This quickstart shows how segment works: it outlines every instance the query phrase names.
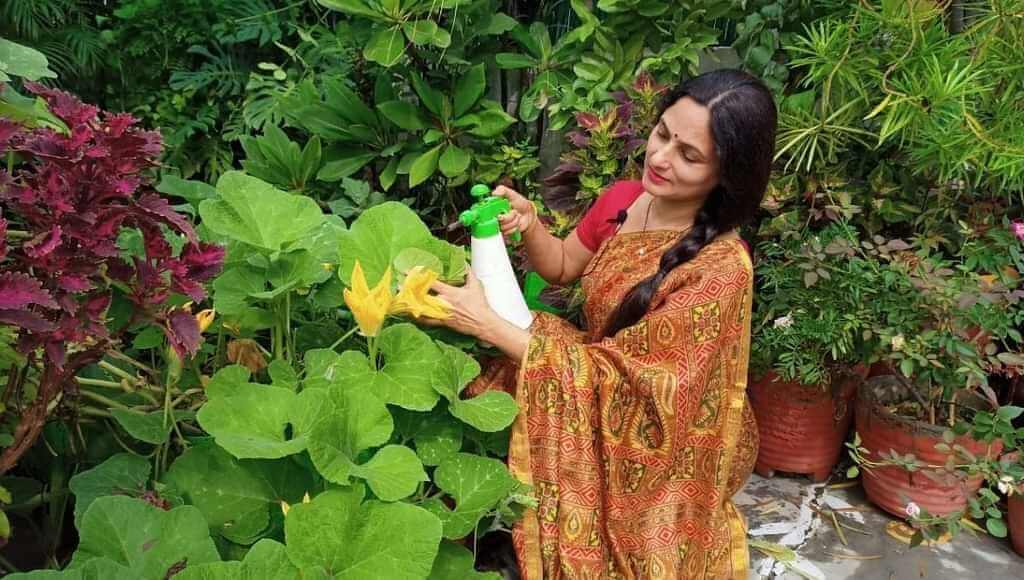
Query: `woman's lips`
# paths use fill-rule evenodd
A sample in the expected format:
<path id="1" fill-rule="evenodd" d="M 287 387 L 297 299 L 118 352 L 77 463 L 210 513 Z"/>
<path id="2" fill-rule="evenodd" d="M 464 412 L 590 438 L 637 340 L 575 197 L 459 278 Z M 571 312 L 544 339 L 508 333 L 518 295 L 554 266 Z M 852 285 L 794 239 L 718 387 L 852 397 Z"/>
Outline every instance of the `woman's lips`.
<path id="1" fill-rule="evenodd" d="M 652 170 L 648 167 L 647 172 L 649 178 L 654 184 L 659 185 L 665 184 L 669 181 Z"/>

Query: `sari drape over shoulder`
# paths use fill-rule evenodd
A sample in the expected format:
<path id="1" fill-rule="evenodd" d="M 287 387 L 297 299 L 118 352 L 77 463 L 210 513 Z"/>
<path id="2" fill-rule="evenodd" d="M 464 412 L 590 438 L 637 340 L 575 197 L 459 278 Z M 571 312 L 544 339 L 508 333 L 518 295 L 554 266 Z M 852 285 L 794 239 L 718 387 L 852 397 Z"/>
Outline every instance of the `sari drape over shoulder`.
<path id="1" fill-rule="evenodd" d="M 656 271 L 661 253 L 676 240 L 676 232 L 652 231 L 617 235 L 603 242 L 582 280 L 585 296 L 584 313 L 590 330 L 582 331 L 554 316 L 539 314 L 532 327 L 528 352 L 518 366 L 511 361 L 491 365 L 469 390 L 512 389 L 522 411 L 513 426 L 508 462 L 513 475 L 532 486 L 540 504 L 515 525 L 513 540 L 523 579 L 747 579 L 748 560 L 744 522 L 730 499 L 751 473 L 757 450 L 757 430 L 745 393 L 750 339 L 752 266 L 740 240 L 719 240 L 708 245 L 692 260 L 667 276 L 642 320 L 606 339 L 599 336 L 610 315 L 633 285 Z"/>

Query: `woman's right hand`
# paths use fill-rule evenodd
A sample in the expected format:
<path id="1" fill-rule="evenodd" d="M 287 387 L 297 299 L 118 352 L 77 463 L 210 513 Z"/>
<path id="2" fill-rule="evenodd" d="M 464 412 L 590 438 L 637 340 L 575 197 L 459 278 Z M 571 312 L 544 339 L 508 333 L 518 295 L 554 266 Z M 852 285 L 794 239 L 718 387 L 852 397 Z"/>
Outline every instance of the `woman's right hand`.
<path id="1" fill-rule="evenodd" d="M 511 211 L 498 217 L 502 234 L 508 236 L 517 231 L 524 235 L 538 223 L 538 219 L 536 209 L 532 202 L 517 192 L 505 186 L 500 185 L 491 192 L 494 196 L 507 198 L 511 206 Z"/>

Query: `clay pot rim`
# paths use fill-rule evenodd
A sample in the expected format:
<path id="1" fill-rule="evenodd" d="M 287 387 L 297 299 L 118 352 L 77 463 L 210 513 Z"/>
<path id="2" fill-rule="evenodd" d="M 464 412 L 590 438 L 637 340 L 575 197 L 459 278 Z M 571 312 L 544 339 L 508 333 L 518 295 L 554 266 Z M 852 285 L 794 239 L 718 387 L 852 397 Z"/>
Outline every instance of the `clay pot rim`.
<path id="1" fill-rule="evenodd" d="M 833 372 L 833 379 L 828 385 L 816 384 L 808 385 L 795 380 L 791 381 L 782 380 L 778 373 L 771 369 L 759 374 L 751 373 L 748 382 L 748 386 L 755 383 L 782 384 L 792 387 L 832 394 L 833 399 L 839 398 L 842 389 L 833 388 L 850 380 L 855 380 L 859 383 L 863 383 L 866 379 L 869 370 L 868 366 L 861 363 L 838 366 Z"/>

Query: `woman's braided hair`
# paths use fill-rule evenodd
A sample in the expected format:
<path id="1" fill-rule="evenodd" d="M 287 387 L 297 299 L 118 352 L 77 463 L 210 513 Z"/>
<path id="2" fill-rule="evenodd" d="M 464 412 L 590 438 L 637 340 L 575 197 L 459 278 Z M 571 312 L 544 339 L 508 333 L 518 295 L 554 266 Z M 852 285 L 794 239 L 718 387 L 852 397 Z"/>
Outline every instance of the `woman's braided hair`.
<path id="1" fill-rule="evenodd" d="M 682 97 L 689 97 L 710 110 L 712 135 L 719 161 L 719 183 L 710 193 L 696 216 L 693 226 L 682 235 L 676 243 L 662 254 L 657 272 L 634 286 L 610 318 L 603 335 L 609 338 L 624 328 L 634 325 L 645 315 L 657 290 L 672 270 L 696 257 L 699 252 L 721 234 L 752 220 L 760 204 L 769 180 L 774 149 L 777 112 L 771 93 L 759 79 L 739 70 L 724 69 L 706 73 L 688 80 L 666 94 L 661 104 L 659 117 Z"/>

